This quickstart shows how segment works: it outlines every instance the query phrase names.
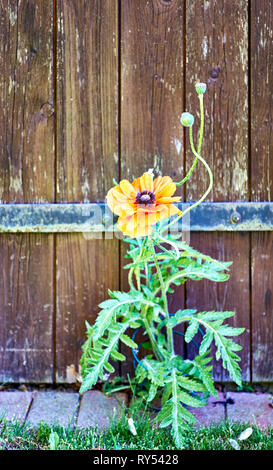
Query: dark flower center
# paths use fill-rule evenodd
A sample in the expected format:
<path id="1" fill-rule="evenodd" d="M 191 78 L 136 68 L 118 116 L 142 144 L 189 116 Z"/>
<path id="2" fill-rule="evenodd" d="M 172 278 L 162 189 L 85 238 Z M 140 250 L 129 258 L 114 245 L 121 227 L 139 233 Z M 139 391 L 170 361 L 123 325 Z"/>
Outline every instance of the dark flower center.
<path id="1" fill-rule="evenodd" d="M 154 203 L 155 201 L 155 195 L 153 192 L 145 190 L 146 191 L 139 192 L 136 197 L 136 202 L 139 204 L 149 205 Z"/>

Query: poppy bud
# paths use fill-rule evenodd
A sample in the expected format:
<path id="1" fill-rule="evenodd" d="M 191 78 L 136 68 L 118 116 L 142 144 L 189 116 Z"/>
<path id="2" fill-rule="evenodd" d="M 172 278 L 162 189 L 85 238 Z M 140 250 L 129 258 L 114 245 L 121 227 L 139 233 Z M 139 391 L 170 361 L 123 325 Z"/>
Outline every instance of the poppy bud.
<path id="1" fill-rule="evenodd" d="M 192 126 L 194 122 L 194 118 L 193 115 L 187 112 L 183 112 L 180 119 L 181 124 L 186 127 L 190 127 Z"/>
<path id="2" fill-rule="evenodd" d="M 196 91 L 198 95 L 201 95 L 205 93 L 207 87 L 205 83 L 196 83 L 195 86 Z"/>

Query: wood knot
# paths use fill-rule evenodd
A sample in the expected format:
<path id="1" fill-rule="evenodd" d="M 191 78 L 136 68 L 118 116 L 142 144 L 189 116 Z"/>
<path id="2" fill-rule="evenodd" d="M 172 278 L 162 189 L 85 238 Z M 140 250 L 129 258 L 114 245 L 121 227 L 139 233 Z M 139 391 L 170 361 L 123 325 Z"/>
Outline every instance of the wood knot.
<path id="1" fill-rule="evenodd" d="M 219 77 L 220 69 L 219 67 L 215 67 L 211 70 L 210 75 L 210 77 L 214 80 L 215 80 Z"/>
<path id="2" fill-rule="evenodd" d="M 272 294 L 271 289 L 267 289 L 265 296 L 265 307 L 266 311 L 269 311 L 270 307 L 271 309 L 271 304 Z"/>
<path id="3" fill-rule="evenodd" d="M 47 119 L 51 118 L 54 114 L 54 110 L 53 105 L 49 102 L 45 102 L 45 103 L 41 105 L 40 112 L 40 113 L 42 116 L 47 118 Z"/>
<path id="4" fill-rule="evenodd" d="M 169 6 L 172 2 L 172 0 L 160 0 L 161 4 L 165 6 Z"/>

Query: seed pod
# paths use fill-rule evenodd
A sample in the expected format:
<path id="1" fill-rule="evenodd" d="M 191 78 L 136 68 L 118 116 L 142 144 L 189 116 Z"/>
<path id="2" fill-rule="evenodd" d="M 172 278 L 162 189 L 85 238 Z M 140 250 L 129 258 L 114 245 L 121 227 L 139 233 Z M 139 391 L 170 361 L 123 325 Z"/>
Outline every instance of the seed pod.
<path id="1" fill-rule="evenodd" d="M 198 95 L 201 95 L 205 93 L 206 91 L 207 85 L 204 83 L 196 83 L 195 86 L 196 91 Z"/>
<path id="2" fill-rule="evenodd" d="M 193 115 L 187 112 L 183 112 L 180 119 L 181 124 L 186 127 L 190 127 L 192 126 L 194 122 L 194 118 Z"/>

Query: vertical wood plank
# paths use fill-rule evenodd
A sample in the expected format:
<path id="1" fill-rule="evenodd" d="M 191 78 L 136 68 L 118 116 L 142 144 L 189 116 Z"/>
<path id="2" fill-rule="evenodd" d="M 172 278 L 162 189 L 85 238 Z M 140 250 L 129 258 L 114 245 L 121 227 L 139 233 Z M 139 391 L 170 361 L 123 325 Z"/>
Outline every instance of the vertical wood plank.
<path id="1" fill-rule="evenodd" d="M 3 266 L 0 278 L 0 314 L 1 318 L 0 335 L 0 382 L 18 383 L 23 382 L 37 383 L 41 382 L 48 383 L 52 382 L 52 342 L 53 288 L 52 266 L 53 262 L 53 240 L 52 235 L 40 234 L 32 234 L 18 235 L 2 234 L 0 238 L 0 254 Z"/>
<path id="2" fill-rule="evenodd" d="M 233 320 L 229 319 L 229 324 L 235 327 L 245 327 L 247 331 L 234 340 L 243 346 L 243 350 L 238 353 L 241 358 L 240 366 L 242 370 L 242 376 L 243 380 L 249 380 L 250 376 L 250 355 L 249 338 L 250 334 L 249 313 L 249 276 L 248 251 L 243 249 L 244 245 L 249 246 L 249 238 L 248 233 L 241 233 L 223 233 L 203 235 L 195 234 L 191 238 L 191 244 L 198 250 L 220 261 L 233 261 L 230 271 L 230 279 L 225 282 L 218 283 L 206 280 L 196 281 L 189 281 L 186 291 L 188 308 L 196 308 L 200 311 L 212 310 L 219 311 L 235 311 L 235 316 Z M 222 368 L 222 361 L 214 362 L 214 377 L 219 381 L 229 381 L 228 373 Z M 196 353 L 196 345 L 189 345 L 188 350 L 189 357 Z M 199 343 L 201 342 L 201 334 L 194 339 Z"/>
<path id="3" fill-rule="evenodd" d="M 54 171 L 53 146 L 52 59 L 53 1 L 32 0 L 25 2 L 8 0 L 0 4 L 0 111 L 0 202 L 39 202 L 52 201 L 54 189 L 53 175 Z M 13 382 L 50 382 L 52 378 L 52 327 L 53 305 L 53 243 L 52 235 L 27 234 L 9 235 L 0 235 L 0 246 L 2 265 L 0 280 L 0 319 L 1 379 Z"/>
<path id="4" fill-rule="evenodd" d="M 57 311 L 56 334 L 56 382 L 67 382 L 67 366 L 74 364 L 77 371 L 79 370 L 79 363 L 82 352 L 81 347 L 86 337 L 86 329 L 85 320 L 93 324 L 99 311 L 98 304 L 108 297 L 108 289 L 117 290 L 119 281 L 118 272 L 118 245 L 116 240 L 98 240 L 86 237 L 86 234 L 65 234 L 58 236 L 57 249 Z"/>
<path id="5" fill-rule="evenodd" d="M 67 2 L 63 0 L 57 0 L 57 7 L 57 48 L 57 192 L 57 200 L 63 202 L 68 201 L 95 202 L 104 201 L 106 193 L 113 184 L 112 178 L 118 178 L 117 131 L 118 84 L 117 79 L 118 68 L 117 17 L 117 2 L 109 0 L 96 0 L 91 2 L 84 0 Z"/>
<path id="6" fill-rule="evenodd" d="M 0 81 L 1 85 L 0 102 L 1 109 L 0 130 L 0 155 L 1 159 L 0 172 L 0 196 L 1 202 L 41 202 L 52 201 L 53 195 L 53 142 L 52 53 L 52 2 L 35 1 L 23 2 L 8 0 L 6 5 L 1 5 L 0 52 Z"/>
<path id="7" fill-rule="evenodd" d="M 211 167 L 214 177 L 214 188 L 208 199 L 216 201 L 248 200 L 248 42 L 248 5 L 246 0 L 235 2 L 219 2 L 198 0 L 194 2 L 187 1 L 186 40 L 187 69 L 186 82 L 187 110 L 196 116 L 194 134 L 194 139 L 197 143 L 198 133 L 199 102 L 194 87 L 196 81 L 207 82 L 207 91 L 204 98 L 205 108 L 205 120 L 204 142 L 201 154 Z M 211 282 L 199 281 L 197 285 L 194 281 L 187 282 L 187 306 L 200 309 L 225 308 L 236 311 L 235 323 L 246 328 L 246 332 L 237 339 L 244 349 L 240 353 L 244 379 L 248 380 L 250 369 L 250 313 L 249 290 L 249 238 L 247 234 L 211 233 L 191 233 L 191 245 L 203 252 L 224 260 L 234 262 L 230 280 L 223 285 L 216 286 Z M 186 192 L 188 200 L 197 200 L 205 190 L 208 184 L 208 176 L 200 163 L 187 185 Z M 194 158 L 191 152 L 187 136 L 187 169 L 191 166 Z M 226 374 L 216 366 L 215 371 L 215 378 L 219 380 L 228 380 Z M 238 294 L 234 296 L 234 289 Z"/>
<path id="8" fill-rule="evenodd" d="M 110 0 L 98 0 L 91 2 L 84 0 L 70 2 L 57 0 L 57 181 L 57 200 L 61 202 L 73 202 L 104 201 L 107 192 L 113 184 L 112 179 L 118 177 L 118 139 L 117 124 L 118 102 L 118 28 L 117 6 L 118 2 Z M 73 363 L 78 370 L 82 344 L 85 339 L 85 320 L 92 324 L 96 318 L 99 303 L 106 298 L 108 289 L 118 289 L 119 281 L 119 262 L 118 239 L 93 239 L 86 234 L 58 234 L 56 248 L 57 268 L 56 365 L 56 382 L 63 382 L 67 381 L 66 368 Z"/>
<path id="9" fill-rule="evenodd" d="M 271 79 L 273 72 L 273 10 L 271 2 L 253 0 L 251 4 L 251 141 L 251 197 L 253 201 L 273 201 L 273 163 L 272 159 L 273 145 L 272 117 L 273 101 Z M 272 295 L 273 277 L 272 273 L 273 241 L 273 232 L 261 233 L 252 233 L 252 321 L 253 381 L 272 381 L 273 333 L 273 300 Z"/>
<path id="10" fill-rule="evenodd" d="M 121 4 L 121 148 L 122 152 L 121 169 L 121 177 L 131 179 L 140 176 L 150 168 L 154 168 L 156 174 L 166 174 L 179 181 L 183 176 L 183 132 L 179 119 L 183 109 L 183 1 L 179 0 L 164 1 L 160 0 L 144 1 L 123 0 Z"/>
<path id="11" fill-rule="evenodd" d="M 149 2 L 145 1 L 122 0 L 121 5 L 121 126 L 120 132 L 121 152 L 121 178 L 132 179 L 140 176 L 149 169 L 153 167 L 155 176 L 161 175 L 169 175 L 176 181 L 181 180 L 184 174 L 183 139 L 183 129 L 180 123 L 180 116 L 183 111 L 184 101 L 183 83 L 184 77 L 184 47 L 183 43 L 184 25 L 184 9 L 182 0 L 172 0 L 167 2 L 162 0 L 153 0 Z M 169 304 L 173 312 L 184 306 L 184 288 L 177 289 L 177 294 Z M 127 279 L 128 271 L 122 271 L 121 276 L 121 287 L 124 291 L 128 288 Z M 122 365 L 122 372 L 124 376 L 133 370 L 132 361 L 129 359 L 126 365 Z M 127 247 L 126 243 L 121 242 L 121 263 L 126 264 L 124 257 Z M 132 357 L 131 351 L 124 347 L 128 359 Z M 183 196 L 182 188 L 178 188 L 176 195 Z"/>

